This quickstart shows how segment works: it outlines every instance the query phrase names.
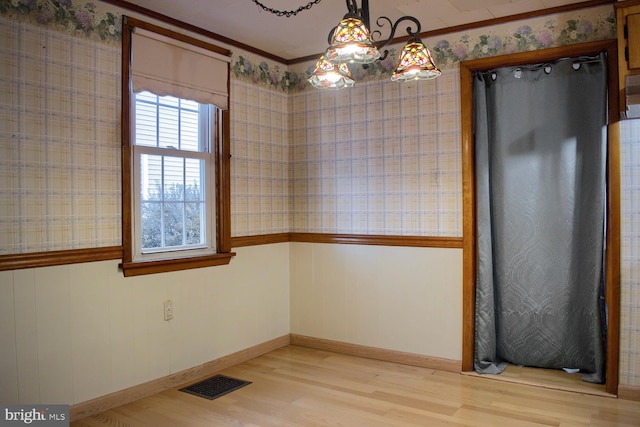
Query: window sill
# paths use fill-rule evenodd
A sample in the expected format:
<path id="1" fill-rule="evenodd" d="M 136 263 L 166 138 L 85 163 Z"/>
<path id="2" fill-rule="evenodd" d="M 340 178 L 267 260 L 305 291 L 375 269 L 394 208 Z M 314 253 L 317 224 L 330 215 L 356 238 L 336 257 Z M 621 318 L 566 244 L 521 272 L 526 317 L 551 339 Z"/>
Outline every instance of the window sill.
<path id="1" fill-rule="evenodd" d="M 236 254 L 233 252 L 194 257 L 166 259 L 161 260 L 124 262 L 120 265 L 125 277 L 177 271 L 183 270 L 223 265 L 229 264 L 230 260 Z"/>

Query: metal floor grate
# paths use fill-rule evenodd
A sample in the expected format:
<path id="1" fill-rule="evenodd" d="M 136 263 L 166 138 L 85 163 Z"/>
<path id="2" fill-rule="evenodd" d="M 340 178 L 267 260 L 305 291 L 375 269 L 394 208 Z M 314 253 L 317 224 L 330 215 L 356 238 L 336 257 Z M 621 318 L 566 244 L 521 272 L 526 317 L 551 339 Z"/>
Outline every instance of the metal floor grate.
<path id="1" fill-rule="evenodd" d="M 247 385 L 252 383 L 251 382 L 237 379 L 221 375 L 215 375 L 215 376 L 183 388 L 179 390 L 212 400 L 222 396 Z"/>

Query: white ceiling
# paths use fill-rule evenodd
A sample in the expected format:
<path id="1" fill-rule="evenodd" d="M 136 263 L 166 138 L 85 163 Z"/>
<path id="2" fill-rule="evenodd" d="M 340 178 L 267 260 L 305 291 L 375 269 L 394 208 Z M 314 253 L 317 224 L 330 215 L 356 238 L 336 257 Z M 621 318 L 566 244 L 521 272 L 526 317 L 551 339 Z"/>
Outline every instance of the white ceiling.
<path id="1" fill-rule="evenodd" d="M 294 59 L 318 54 L 326 50 L 328 34 L 347 11 L 346 0 L 323 0 L 293 17 L 279 17 L 263 10 L 251 0 L 125 0 L 129 3 L 148 9 L 250 46 L 284 59 Z M 370 0 L 369 5 L 372 28 L 378 16 L 387 16 L 393 21 L 404 15 L 412 15 L 420 20 L 423 32 L 550 8 L 579 2 L 583 0 L 401 0 L 396 1 L 382 0 Z M 278 10 L 294 10 L 307 4 L 309 0 L 258 0 L 266 6 Z M 397 37 L 406 35 L 404 22 L 398 29 Z M 389 36 L 388 30 L 382 30 L 383 39 Z"/>

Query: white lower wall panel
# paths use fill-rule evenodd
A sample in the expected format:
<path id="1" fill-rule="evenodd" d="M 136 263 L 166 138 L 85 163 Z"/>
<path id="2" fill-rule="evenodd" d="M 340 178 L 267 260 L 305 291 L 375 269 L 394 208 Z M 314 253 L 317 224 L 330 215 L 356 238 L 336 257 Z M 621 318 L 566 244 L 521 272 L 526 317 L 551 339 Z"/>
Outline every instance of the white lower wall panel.
<path id="1" fill-rule="evenodd" d="M 79 403 L 199 365 L 282 336 L 289 333 L 289 243 L 239 248 L 229 265 L 170 273 L 124 278 L 118 270 L 118 261 L 111 261 L 21 270 L 0 273 L 0 338 L 2 342 L 0 361 L 0 399 L 5 404 L 19 403 L 30 404 Z M 163 320 L 163 303 L 167 298 L 173 301 L 175 319 L 168 321 Z"/>
<path id="2" fill-rule="evenodd" d="M 461 360 L 462 312 L 462 249 L 452 249 L 292 243 L 291 254 L 291 333 L 318 338 L 454 360 Z"/>

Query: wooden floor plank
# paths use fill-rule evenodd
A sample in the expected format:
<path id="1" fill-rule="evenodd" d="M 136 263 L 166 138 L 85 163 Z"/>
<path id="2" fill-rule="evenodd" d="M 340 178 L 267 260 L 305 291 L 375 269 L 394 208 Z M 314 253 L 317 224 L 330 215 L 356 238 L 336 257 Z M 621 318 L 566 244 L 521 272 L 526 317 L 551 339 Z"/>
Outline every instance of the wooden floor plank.
<path id="1" fill-rule="evenodd" d="M 430 426 L 469 427 L 473 426 L 508 427 L 562 427 L 595 426 L 627 427 L 640 426 L 640 403 L 610 397 L 545 388 L 505 381 L 489 380 L 485 378 L 386 362 L 295 346 L 288 346 L 224 370 L 219 373 L 253 383 L 214 400 L 210 400 L 172 389 L 93 416 L 72 422 L 71 427 L 128 426 L 132 427 L 285 426 Z"/>

